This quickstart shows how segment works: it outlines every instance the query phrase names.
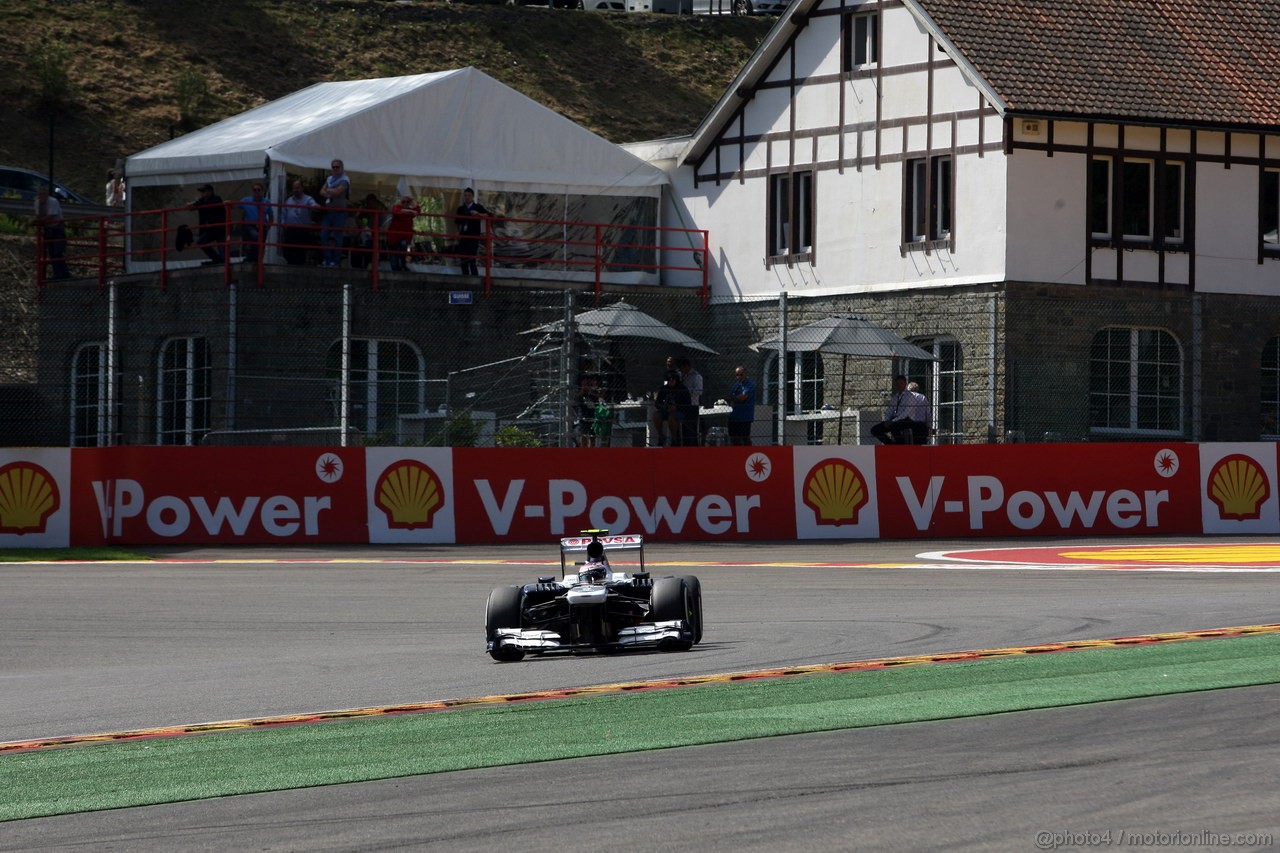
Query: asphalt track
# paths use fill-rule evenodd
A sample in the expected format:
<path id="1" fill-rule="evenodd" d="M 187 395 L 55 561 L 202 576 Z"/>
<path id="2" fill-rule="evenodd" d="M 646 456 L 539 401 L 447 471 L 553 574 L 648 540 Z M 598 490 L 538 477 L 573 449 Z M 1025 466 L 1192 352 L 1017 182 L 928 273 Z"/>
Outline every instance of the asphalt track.
<path id="1" fill-rule="evenodd" d="M 140 565 L 0 565 L 0 742 L 796 665 L 1280 622 L 1280 562 L 1159 558 L 1070 559 L 1065 568 L 1049 568 L 1045 549 L 1156 543 L 1110 539 L 1088 542 L 893 542 L 756 545 L 652 545 L 648 562 L 717 564 L 654 566 L 655 572 L 696 573 L 703 581 L 708 622 L 704 642 L 689 653 L 547 658 L 497 666 L 482 653 L 483 603 L 491 586 L 532 580 L 558 558 L 554 547 L 168 552 L 174 562 Z M 951 847 L 1035 849 L 1035 833 L 1144 832 L 1269 832 L 1280 839 L 1272 776 L 1280 761 L 1280 687 L 1263 687 L 983 718 L 684 749 L 16 822 L 0 826 L 0 849 L 214 850 L 562 849 L 815 849 Z M 940 551 L 1030 545 L 1043 549 L 1024 565 L 1006 553 L 996 565 L 941 560 Z M 1232 571 L 1163 571 L 1208 562 Z"/>

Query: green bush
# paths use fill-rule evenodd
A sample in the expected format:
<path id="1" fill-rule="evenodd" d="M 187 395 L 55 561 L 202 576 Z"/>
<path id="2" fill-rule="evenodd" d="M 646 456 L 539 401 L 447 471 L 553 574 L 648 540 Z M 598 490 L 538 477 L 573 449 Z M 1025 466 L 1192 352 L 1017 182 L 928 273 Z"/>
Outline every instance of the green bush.
<path id="1" fill-rule="evenodd" d="M 544 446 L 542 440 L 535 434 L 518 426 L 508 425 L 497 430 L 495 437 L 495 443 L 499 447 L 536 448 Z"/>
<path id="2" fill-rule="evenodd" d="M 27 64 L 40 92 L 40 100 L 47 107 L 63 106 L 72 99 L 74 91 L 69 72 L 73 50 L 60 42 L 41 42 L 32 51 Z"/>
<path id="3" fill-rule="evenodd" d="M 174 84 L 174 93 L 181 125 L 188 130 L 197 126 L 210 101 L 207 79 L 203 73 L 193 68 L 187 68 L 178 74 Z"/>

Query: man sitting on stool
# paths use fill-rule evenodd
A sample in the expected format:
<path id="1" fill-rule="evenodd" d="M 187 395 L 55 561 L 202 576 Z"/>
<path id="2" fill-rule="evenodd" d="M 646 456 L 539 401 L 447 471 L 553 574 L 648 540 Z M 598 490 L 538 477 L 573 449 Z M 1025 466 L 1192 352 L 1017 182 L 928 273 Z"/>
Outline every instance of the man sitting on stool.
<path id="1" fill-rule="evenodd" d="M 926 397 L 918 392 L 908 389 L 906 376 L 898 375 L 893 379 L 893 392 L 890 397 L 885 420 L 871 428 L 870 433 L 883 444 L 926 444 L 928 439 L 930 419 L 930 405 Z"/>

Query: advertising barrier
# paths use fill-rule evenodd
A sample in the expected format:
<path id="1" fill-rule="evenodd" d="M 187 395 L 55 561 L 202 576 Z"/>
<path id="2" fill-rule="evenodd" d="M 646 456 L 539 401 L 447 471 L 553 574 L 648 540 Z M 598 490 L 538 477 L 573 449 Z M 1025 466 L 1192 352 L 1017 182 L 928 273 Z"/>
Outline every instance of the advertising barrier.
<path id="1" fill-rule="evenodd" d="M 579 449 L 156 447 L 0 449 L 0 547 L 191 544 L 543 543 L 590 527 L 643 534 L 652 541 L 1006 537 L 1280 533 L 1277 445 L 1264 443 L 965 445 L 930 447 L 833 446 Z"/>

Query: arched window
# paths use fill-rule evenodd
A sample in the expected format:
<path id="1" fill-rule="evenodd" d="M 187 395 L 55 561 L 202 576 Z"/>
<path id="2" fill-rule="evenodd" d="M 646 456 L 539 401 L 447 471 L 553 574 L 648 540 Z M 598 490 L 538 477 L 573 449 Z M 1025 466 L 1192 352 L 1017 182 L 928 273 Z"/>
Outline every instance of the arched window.
<path id="1" fill-rule="evenodd" d="M 211 387 L 212 369 L 207 339 L 200 337 L 182 337 L 168 340 L 163 346 L 159 357 L 156 418 L 157 422 L 157 443 L 161 445 L 198 445 L 211 427 Z"/>
<path id="2" fill-rule="evenodd" d="M 389 441 L 397 435 L 398 415 L 422 413 L 425 401 L 424 378 L 424 360 L 416 347 L 407 341 L 357 338 L 351 340 L 350 359 L 350 385 L 347 396 L 351 426 L 370 436 L 382 432 Z M 341 341 L 335 341 L 329 349 L 326 361 L 328 377 L 336 383 L 341 381 Z M 339 393 L 334 400 L 342 399 Z"/>
<path id="3" fill-rule="evenodd" d="M 1180 345 L 1170 333 L 1157 329 L 1111 327 L 1103 329 L 1094 336 L 1091 349 L 1089 404 L 1090 431 L 1096 433 L 1117 432 L 1177 435 L 1183 432 L 1183 406 L 1182 355 Z"/>
<path id="4" fill-rule="evenodd" d="M 109 374 L 108 353 L 105 343 L 94 342 L 81 345 L 74 353 L 71 366 L 70 399 L 70 446 L 77 447 L 111 446 L 118 429 L 118 406 L 114 414 L 110 409 L 110 402 L 113 397 Z"/>

